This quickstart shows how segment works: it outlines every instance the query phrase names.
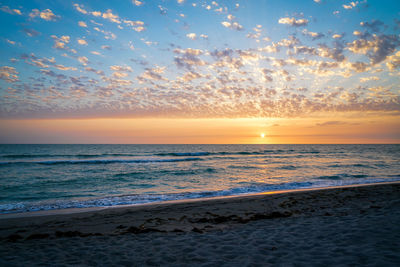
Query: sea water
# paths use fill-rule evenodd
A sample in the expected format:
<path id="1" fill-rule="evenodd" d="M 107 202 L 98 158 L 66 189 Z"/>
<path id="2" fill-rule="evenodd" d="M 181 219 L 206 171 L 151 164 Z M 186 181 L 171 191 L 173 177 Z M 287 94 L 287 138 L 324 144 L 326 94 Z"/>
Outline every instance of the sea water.
<path id="1" fill-rule="evenodd" d="M 400 145 L 0 145 L 0 213 L 10 213 L 72 208 L 96 207 L 146 203 L 162 201 L 248 194 L 269 191 L 369 183 L 400 180 Z"/>

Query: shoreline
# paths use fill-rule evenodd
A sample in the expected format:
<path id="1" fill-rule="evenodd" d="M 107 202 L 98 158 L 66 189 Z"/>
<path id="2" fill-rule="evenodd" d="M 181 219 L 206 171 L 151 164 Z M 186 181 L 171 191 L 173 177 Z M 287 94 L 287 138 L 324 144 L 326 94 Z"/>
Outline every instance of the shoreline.
<path id="1" fill-rule="evenodd" d="M 294 264 L 301 266 L 346 266 L 350 265 L 363 266 L 400 266 L 400 183 L 388 183 L 357 185 L 335 188 L 299 190 L 295 192 L 279 192 L 206 200 L 202 199 L 176 203 L 161 203 L 148 205 L 112 208 L 86 212 L 2 219 L 0 223 L 0 266 L 133 266 L 232 266 L 267 265 L 290 266 Z"/>
<path id="2" fill-rule="evenodd" d="M 81 213 L 88 213 L 101 211 L 110 209 L 143 208 L 151 208 L 151 206 L 182 204 L 189 203 L 207 201 L 212 201 L 224 199 L 228 200 L 238 198 L 251 198 L 265 195 L 288 194 L 300 192 L 307 192 L 323 190 L 327 190 L 345 188 L 349 188 L 371 186 L 389 184 L 400 184 L 400 181 L 389 181 L 387 182 L 379 182 L 359 184 L 342 185 L 336 186 L 319 187 L 309 188 L 293 189 L 270 191 L 237 195 L 219 196 L 200 198 L 194 198 L 174 200 L 160 201 L 151 202 L 147 203 L 105 206 L 78 208 L 57 209 L 25 212 L 9 213 L 0 214 L 0 221 L 3 220 L 15 218 L 27 218 L 41 216 L 47 216 L 70 215 Z"/>
<path id="3" fill-rule="evenodd" d="M 54 210 L 39 212 L 12 214 L 5 214 L 0 217 L 0 238 L 4 238 L 14 229 L 21 228 L 35 228 L 43 232 L 55 232 L 63 228 L 58 227 L 58 222 L 65 226 L 66 231 L 73 231 L 74 228 L 83 233 L 89 232 L 93 233 L 95 229 L 100 229 L 101 234 L 114 234 L 115 224 L 131 223 L 133 227 L 152 228 L 156 226 L 163 231 L 168 231 L 181 228 L 185 231 L 198 227 L 193 222 L 192 218 L 197 217 L 205 223 L 213 223 L 213 217 L 222 218 L 228 222 L 228 226 L 231 224 L 251 222 L 256 217 L 282 217 L 303 216 L 308 209 L 312 213 L 327 209 L 326 205 L 331 206 L 337 206 L 341 208 L 355 208 L 347 205 L 352 205 L 361 208 L 369 203 L 373 203 L 379 200 L 385 202 L 386 194 L 397 195 L 400 202 L 400 182 L 387 182 L 385 183 L 362 184 L 331 187 L 273 191 L 254 194 L 169 201 L 134 205 L 76 209 Z M 95 221 L 92 228 L 82 227 L 82 220 Z M 347 203 L 342 202 L 341 198 L 348 197 L 351 201 Z M 359 199 L 361 193 L 365 195 L 363 199 Z M 113 219 L 110 221 L 104 219 L 105 217 Z M 215 227 L 220 225 L 214 224 L 210 229 Z M 149 221 L 160 221 L 155 224 Z"/>

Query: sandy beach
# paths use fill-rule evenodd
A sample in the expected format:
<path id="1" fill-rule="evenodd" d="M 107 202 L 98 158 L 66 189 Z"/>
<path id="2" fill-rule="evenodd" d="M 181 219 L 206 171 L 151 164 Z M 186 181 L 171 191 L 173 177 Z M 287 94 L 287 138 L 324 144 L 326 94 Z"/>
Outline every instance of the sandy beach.
<path id="1" fill-rule="evenodd" d="M 261 266 L 275 265 L 282 266 L 348 265 L 371 266 L 398 266 L 400 262 L 400 182 L 380 184 L 288 192 L 269 193 L 237 197 L 166 203 L 105 209 L 61 214 L 44 214 L 0 215 L 0 266 L 64 266 L 68 265 L 91 266 Z"/>

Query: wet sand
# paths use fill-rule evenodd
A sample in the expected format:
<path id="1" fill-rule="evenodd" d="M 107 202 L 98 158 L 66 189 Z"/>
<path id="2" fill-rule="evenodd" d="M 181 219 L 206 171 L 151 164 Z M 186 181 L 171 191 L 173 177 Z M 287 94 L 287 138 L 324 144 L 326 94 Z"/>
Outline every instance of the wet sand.
<path id="1" fill-rule="evenodd" d="M 12 215 L 0 216 L 0 266 L 64 266 L 68 265 L 93 266 L 108 266 L 112 265 L 133 266 L 258 266 L 272 265 L 289 266 L 293 265 L 306 266 L 325 265 L 400 266 L 400 182 L 359 186 L 262 194 L 238 197 L 154 204 L 148 205 L 112 208 L 71 213 L 40 216 Z"/>

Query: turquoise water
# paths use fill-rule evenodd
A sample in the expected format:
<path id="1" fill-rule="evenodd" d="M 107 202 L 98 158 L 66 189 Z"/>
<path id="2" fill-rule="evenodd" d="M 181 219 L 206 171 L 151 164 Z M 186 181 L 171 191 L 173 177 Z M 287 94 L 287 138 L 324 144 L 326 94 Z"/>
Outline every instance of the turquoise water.
<path id="1" fill-rule="evenodd" d="M 24 212 L 42 210 L 136 204 L 159 201 L 245 194 L 285 189 L 307 188 L 400 180 L 400 145 L 0 145 L 0 213 Z"/>

